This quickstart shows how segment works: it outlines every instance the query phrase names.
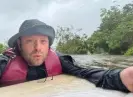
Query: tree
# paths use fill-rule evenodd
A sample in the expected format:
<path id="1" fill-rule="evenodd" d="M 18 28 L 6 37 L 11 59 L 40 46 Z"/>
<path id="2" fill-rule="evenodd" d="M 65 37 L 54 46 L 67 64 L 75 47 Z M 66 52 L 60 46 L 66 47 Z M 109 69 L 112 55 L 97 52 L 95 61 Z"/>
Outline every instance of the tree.
<path id="1" fill-rule="evenodd" d="M 86 34 L 84 34 L 81 36 L 80 36 L 76 33 L 81 33 L 79 32 L 83 30 L 81 29 L 74 29 L 72 26 L 71 28 L 67 27 L 58 27 L 57 31 L 57 35 L 56 38 L 58 41 L 56 49 L 57 50 L 60 52 L 68 54 L 86 54 L 88 51 L 87 43 L 86 42 L 87 38 L 88 38 Z"/>
<path id="2" fill-rule="evenodd" d="M 124 54 L 129 48 L 133 46 L 133 4 L 129 3 L 130 4 L 126 4 L 122 9 L 119 5 L 114 6 L 110 6 L 112 7 L 108 10 L 106 9 L 101 9 L 101 21 L 102 21 L 100 25 L 98 30 L 96 30 L 88 40 L 89 50 L 90 52 L 95 53 L 100 52 L 96 50 L 98 49 L 96 48 L 101 48 L 105 51 L 103 52 L 107 52 L 111 54 Z"/>

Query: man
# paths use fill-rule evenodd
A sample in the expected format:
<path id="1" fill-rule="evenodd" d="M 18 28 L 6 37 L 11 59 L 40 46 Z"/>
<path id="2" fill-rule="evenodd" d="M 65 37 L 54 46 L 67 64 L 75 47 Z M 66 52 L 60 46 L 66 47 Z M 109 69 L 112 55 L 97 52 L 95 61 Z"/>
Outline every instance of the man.
<path id="1" fill-rule="evenodd" d="M 11 49 L 10 49 L 3 53 L 3 54 L 0 58 L 0 85 L 2 86 L 14 84 L 22 82 L 29 81 L 56 75 L 63 73 L 72 75 L 86 79 L 91 82 L 95 84 L 98 87 L 102 87 L 102 88 L 118 90 L 126 92 L 133 91 L 133 67 L 130 67 L 123 70 L 116 69 L 104 70 L 105 69 L 91 68 L 87 69 L 76 66 L 74 61 L 72 57 L 68 55 L 62 55 L 58 53 L 55 52 L 50 48 L 53 43 L 55 37 L 55 33 L 54 29 L 50 26 L 36 19 L 31 19 L 23 22 L 21 26 L 20 25 L 19 33 L 16 34 L 9 39 L 8 44 Z"/>

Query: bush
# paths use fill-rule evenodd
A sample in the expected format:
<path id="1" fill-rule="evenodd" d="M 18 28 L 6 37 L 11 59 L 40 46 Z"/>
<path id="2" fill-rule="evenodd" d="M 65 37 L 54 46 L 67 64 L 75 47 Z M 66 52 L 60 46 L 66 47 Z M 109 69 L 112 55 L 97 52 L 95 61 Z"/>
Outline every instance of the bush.
<path id="1" fill-rule="evenodd" d="M 132 47 L 128 49 L 124 55 L 128 56 L 133 55 L 133 47 Z"/>
<path id="2" fill-rule="evenodd" d="M 5 44 L 0 43 L 0 55 L 7 47 Z"/>

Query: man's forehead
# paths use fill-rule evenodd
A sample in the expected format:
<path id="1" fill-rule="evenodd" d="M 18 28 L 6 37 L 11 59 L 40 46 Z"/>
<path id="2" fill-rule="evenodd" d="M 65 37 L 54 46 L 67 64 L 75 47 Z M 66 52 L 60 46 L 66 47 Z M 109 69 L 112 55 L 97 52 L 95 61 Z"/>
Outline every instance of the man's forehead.
<path id="1" fill-rule="evenodd" d="M 38 34 L 34 34 L 34 35 L 23 36 L 19 37 L 23 39 L 26 38 L 47 38 L 49 36 Z"/>

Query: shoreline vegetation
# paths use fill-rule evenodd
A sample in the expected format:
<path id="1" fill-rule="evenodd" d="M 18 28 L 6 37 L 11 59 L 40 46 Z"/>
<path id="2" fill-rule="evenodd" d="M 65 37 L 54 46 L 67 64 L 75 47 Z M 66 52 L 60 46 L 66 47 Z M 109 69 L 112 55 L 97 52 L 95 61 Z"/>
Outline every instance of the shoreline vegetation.
<path id="1" fill-rule="evenodd" d="M 57 32 L 56 41 L 57 39 L 57 45 L 56 50 L 57 50 L 64 53 L 71 54 L 100 54 L 119 55 L 133 55 L 133 5 L 132 3 L 128 3 L 130 4 L 127 4 L 122 7 L 118 5 L 114 6 L 111 6 L 109 10 L 104 8 L 102 9 L 101 10 L 101 21 L 102 21 L 97 30 L 96 30 L 89 38 L 85 33 L 81 35 L 77 34 L 83 32 L 82 31 L 82 29 L 75 29 L 72 27 L 58 27 Z M 88 26 L 89 28 L 89 25 Z"/>

